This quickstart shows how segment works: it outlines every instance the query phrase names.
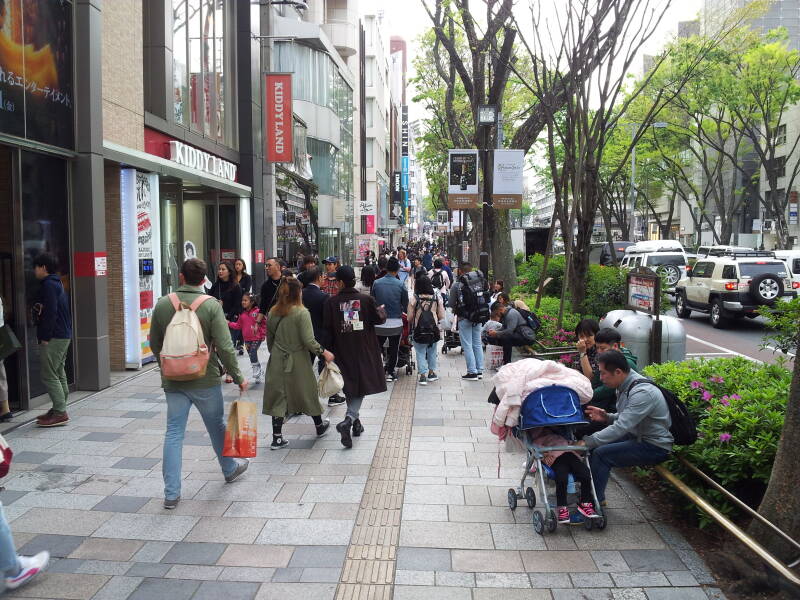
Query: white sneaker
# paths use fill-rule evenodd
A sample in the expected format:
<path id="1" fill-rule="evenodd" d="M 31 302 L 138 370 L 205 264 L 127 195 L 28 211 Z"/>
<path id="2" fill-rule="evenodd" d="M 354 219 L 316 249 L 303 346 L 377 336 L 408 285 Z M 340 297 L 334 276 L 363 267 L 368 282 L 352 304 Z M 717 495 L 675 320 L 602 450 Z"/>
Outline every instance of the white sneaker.
<path id="1" fill-rule="evenodd" d="M 43 551 L 33 556 L 18 556 L 18 561 L 21 567 L 20 571 L 16 576 L 10 577 L 5 577 L 5 587 L 8 589 L 15 589 L 29 582 L 32 578 L 45 569 L 50 559 L 50 555 L 48 551 Z"/>

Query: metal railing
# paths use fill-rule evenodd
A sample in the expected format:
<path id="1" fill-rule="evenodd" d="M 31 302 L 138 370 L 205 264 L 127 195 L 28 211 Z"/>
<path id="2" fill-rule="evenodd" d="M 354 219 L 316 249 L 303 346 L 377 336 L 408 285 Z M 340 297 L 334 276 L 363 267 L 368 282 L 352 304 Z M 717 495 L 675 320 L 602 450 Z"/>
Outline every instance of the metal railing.
<path id="1" fill-rule="evenodd" d="M 800 564 L 800 557 L 787 564 L 774 556 L 753 538 L 729 519 L 702 496 L 696 492 L 674 474 L 662 466 L 655 466 L 656 472 L 714 520 L 718 524 L 733 535 L 737 539 L 758 556 L 770 567 L 798 590 L 800 590 L 800 577 L 791 570 Z M 740 500 L 721 485 L 684 458 L 675 456 L 689 471 L 722 494 L 740 509 L 744 511 L 757 520 L 800 552 L 800 544 L 764 517 Z"/>

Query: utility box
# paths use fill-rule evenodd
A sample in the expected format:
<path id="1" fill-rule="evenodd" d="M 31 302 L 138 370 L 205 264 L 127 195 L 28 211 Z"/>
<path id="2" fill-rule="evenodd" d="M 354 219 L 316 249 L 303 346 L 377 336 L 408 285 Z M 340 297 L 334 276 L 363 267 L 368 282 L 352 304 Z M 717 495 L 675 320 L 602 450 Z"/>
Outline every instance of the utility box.
<path id="1" fill-rule="evenodd" d="M 637 371 L 642 369 L 653 362 L 651 358 L 653 353 L 651 348 L 652 330 L 656 317 L 637 311 L 628 309 L 610 311 L 600 323 L 600 328 L 610 327 L 618 330 L 622 338 L 622 342 L 637 358 Z M 659 319 L 661 323 L 661 350 L 660 354 L 662 362 L 683 361 L 686 357 L 686 333 L 683 325 L 680 320 L 674 317 L 660 315 Z"/>

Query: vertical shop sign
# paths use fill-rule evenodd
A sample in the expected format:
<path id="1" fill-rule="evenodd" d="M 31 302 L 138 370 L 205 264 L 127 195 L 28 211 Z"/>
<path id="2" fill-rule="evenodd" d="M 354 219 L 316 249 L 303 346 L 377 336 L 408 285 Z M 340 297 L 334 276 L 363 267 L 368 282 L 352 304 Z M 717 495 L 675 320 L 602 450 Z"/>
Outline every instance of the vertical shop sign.
<path id="1" fill-rule="evenodd" d="M 293 130 L 292 107 L 292 78 L 291 74 L 270 73 L 265 75 L 266 80 L 265 91 L 266 95 L 265 104 L 265 123 L 267 131 L 266 140 L 266 154 L 268 162 L 293 162 Z"/>
<path id="2" fill-rule="evenodd" d="M 401 180 L 402 186 L 402 205 L 403 209 L 404 223 L 408 222 L 407 216 L 408 212 L 407 208 L 409 204 L 409 114 L 407 105 L 401 106 L 401 162 L 402 176 Z"/>
<path id="3" fill-rule="evenodd" d="M 149 342 L 149 335 L 154 305 L 154 271 L 143 266 L 153 263 L 153 255 L 152 194 L 150 180 L 147 174 L 136 172 L 136 212 L 137 234 L 137 249 L 139 281 L 139 337 L 140 361 L 144 363 L 153 358 Z"/>
<path id="4" fill-rule="evenodd" d="M 455 210 L 478 208 L 478 150 L 470 149 L 448 150 L 448 208 Z"/>
<path id="5" fill-rule="evenodd" d="M 518 209 L 522 208 L 523 187 L 524 151 L 512 149 L 496 149 L 494 153 L 493 184 L 492 197 L 494 208 L 503 209 Z"/>
<path id="6" fill-rule="evenodd" d="M 788 210 L 788 224 L 793 225 L 798 225 L 798 193 L 799 192 L 795 191 L 790 192 Z"/>

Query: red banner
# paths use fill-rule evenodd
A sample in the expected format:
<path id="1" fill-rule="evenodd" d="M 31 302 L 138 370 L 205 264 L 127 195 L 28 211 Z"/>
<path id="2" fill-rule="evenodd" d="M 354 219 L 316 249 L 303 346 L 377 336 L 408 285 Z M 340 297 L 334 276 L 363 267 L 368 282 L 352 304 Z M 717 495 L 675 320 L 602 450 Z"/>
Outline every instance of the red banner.
<path id="1" fill-rule="evenodd" d="M 107 254 L 104 252 L 75 252 L 73 257 L 74 271 L 75 277 L 103 277 L 107 276 Z"/>
<path id="2" fill-rule="evenodd" d="M 266 156 L 268 162 L 293 162 L 293 130 L 292 107 L 292 74 L 265 74 L 265 120 L 267 132 L 266 139 Z"/>

